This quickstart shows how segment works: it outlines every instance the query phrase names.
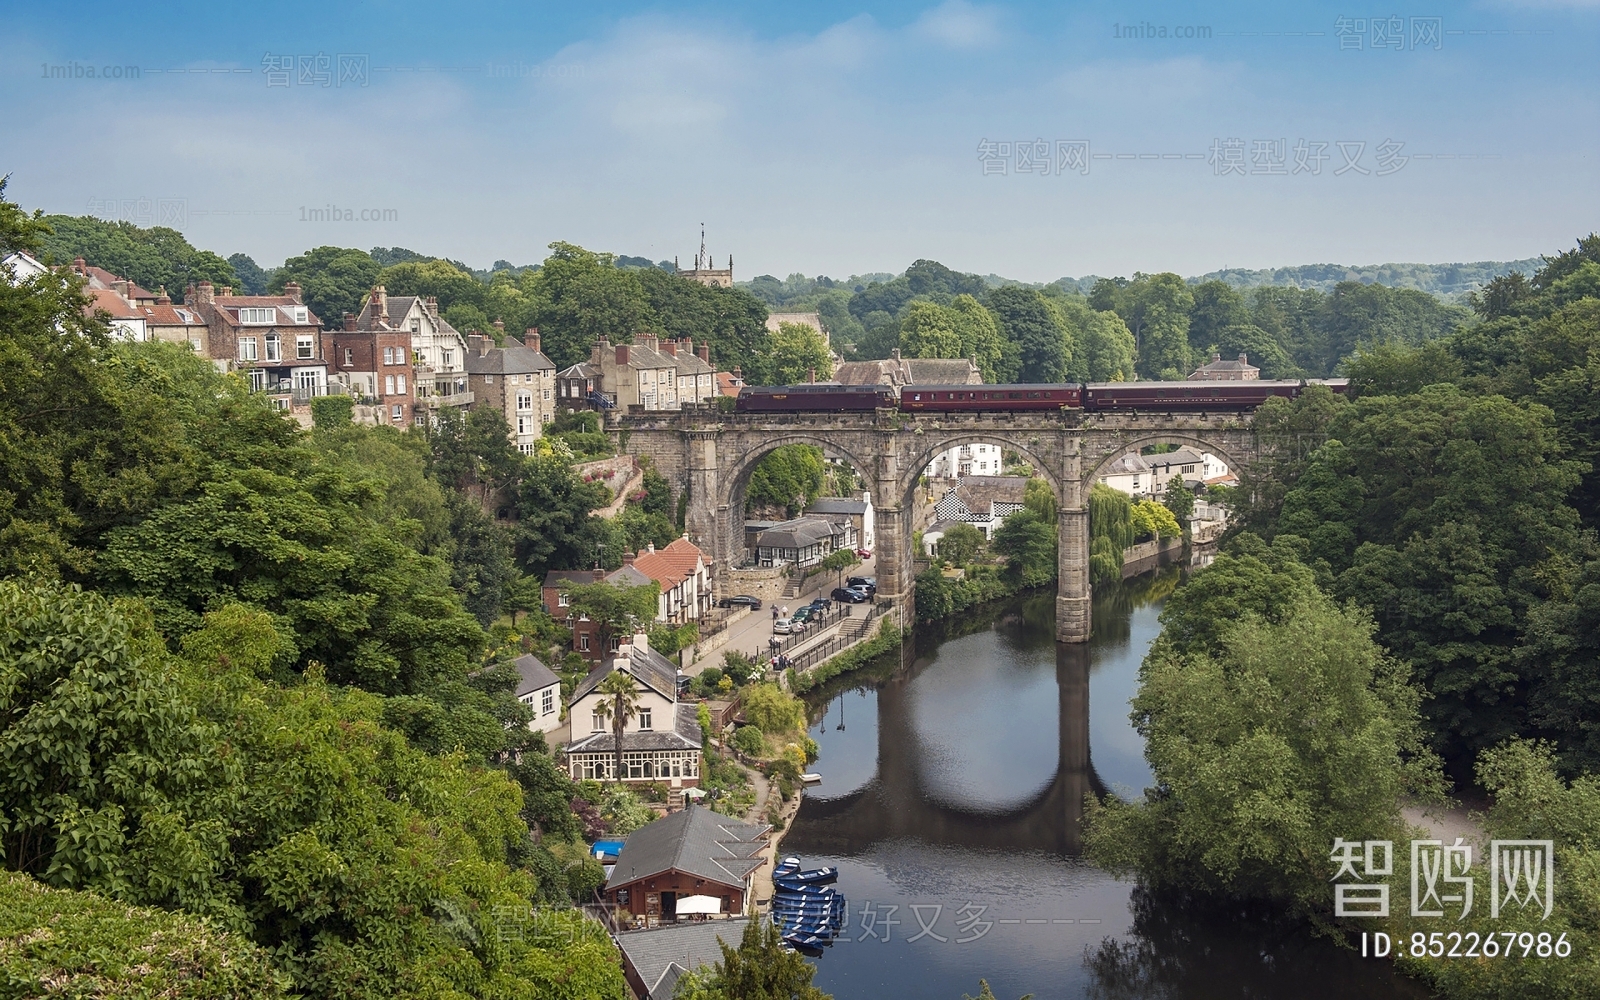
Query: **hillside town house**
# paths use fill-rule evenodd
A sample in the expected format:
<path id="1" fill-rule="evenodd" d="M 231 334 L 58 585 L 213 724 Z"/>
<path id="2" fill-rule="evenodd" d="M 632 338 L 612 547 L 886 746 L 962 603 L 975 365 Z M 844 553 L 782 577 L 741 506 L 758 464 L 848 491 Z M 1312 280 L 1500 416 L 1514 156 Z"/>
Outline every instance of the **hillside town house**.
<path id="1" fill-rule="evenodd" d="M 359 400 L 356 415 L 357 422 L 405 427 L 414 420 L 414 375 L 412 363 L 411 330 L 405 319 L 416 305 L 416 297 L 404 296 L 389 297 L 384 286 L 373 286 L 358 315 L 344 314 L 340 330 L 324 332 L 335 373 L 334 378 Z"/>
<path id="2" fill-rule="evenodd" d="M 536 656 L 526 654 L 511 661 L 519 676 L 515 695 L 518 700 L 529 707 L 533 714 L 528 724 L 531 731 L 546 733 L 560 727 L 562 703 L 559 677 Z"/>
<path id="3" fill-rule="evenodd" d="M 572 630 L 572 649 L 588 660 L 597 662 L 617 650 L 624 637 L 612 636 L 608 642 L 603 642 L 597 625 L 581 615 L 574 615 L 569 601 L 572 586 L 602 582 L 621 587 L 640 586 L 655 582 L 660 590 L 655 621 L 677 625 L 702 618 L 711 608 L 711 560 L 684 536 L 658 551 L 652 543 L 643 553 L 625 553 L 623 566 L 611 572 L 600 570 L 554 570 L 547 573 L 542 585 L 542 605 L 545 612 Z"/>
<path id="4" fill-rule="evenodd" d="M 573 780 L 621 780 L 631 782 L 664 782 L 672 788 L 698 787 L 701 737 L 694 704 L 678 702 L 676 665 L 650 647 L 643 633 L 625 637 L 616 650 L 578 684 L 569 702 L 570 729 L 574 739 L 564 747 L 568 772 Z M 608 698 L 597 687 L 612 671 L 621 671 L 633 679 L 635 688 L 635 712 L 625 721 L 622 742 L 622 774 L 616 774 L 616 742 L 612 720 L 600 707 Z"/>
<path id="5" fill-rule="evenodd" d="M 302 303 L 299 283 L 289 281 L 280 295 L 233 295 L 231 287 L 223 287 L 219 293 L 209 281 L 202 281 L 187 290 L 184 302 L 207 324 L 206 345 L 209 355 L 220 370 L 240 372 L 248 379 L 251 389 L 267 393 L 279 409 L 297 411 L 303 418 L 310 400 L 328 393 L 328 363 L 324 355 L 321 320 Z"/>
<path id="6" fill-rule="evenodd" d="M 715 398 L 719 393 L 717 372 L 710 362 L 709 345 L 701 344 L 697 353 L 692 339 L 673 341 L 642 333 L 632 345 L 613 345 L 604 337 L 593 346 L 590 359 L 561 371 L 556 376 L 558 403 L 570 409 L 594 408 L 599 409 L 641 407 L 647 410 L 677 410 L 684 402 L 701 402 Z"/>
<path id="7" fill-rule="evenodd" d="M 512 442 L 522 454 L 531 454 L 546 425 L 556 419 L 555 366 L 542 352 L 538 328 L 528 328 L 524 342 L 509 336 L 503 337 L 503 346 L 496 346 L 491 338 L 476 333 L 468 335 L 465 360 L 469 390 L 474 400 L 473 407 L 498 410 L 505 417 Z M 503 324 L 496 320 L 497 329 L 503 331 Z"/>

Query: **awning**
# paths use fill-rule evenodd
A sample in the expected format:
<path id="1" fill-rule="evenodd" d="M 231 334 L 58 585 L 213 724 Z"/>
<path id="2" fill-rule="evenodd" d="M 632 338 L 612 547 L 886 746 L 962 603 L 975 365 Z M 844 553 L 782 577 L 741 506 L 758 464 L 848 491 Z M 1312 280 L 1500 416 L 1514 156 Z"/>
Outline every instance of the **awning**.
<path id="1" fill-rule="evenodd" d="M 719 897 L 703 895 L 695 895 L 679 898 L 676 903 L 676 911 L 677 915 L 694 914 L 720 914 L 723 909 L 723 900 Z"/>

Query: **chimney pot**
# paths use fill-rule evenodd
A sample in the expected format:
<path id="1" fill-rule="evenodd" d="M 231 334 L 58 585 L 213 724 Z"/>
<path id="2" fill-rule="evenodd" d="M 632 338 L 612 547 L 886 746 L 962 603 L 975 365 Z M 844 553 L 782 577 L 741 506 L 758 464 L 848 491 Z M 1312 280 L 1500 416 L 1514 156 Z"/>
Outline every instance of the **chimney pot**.
<path id="1" fill-rule="evenodd" d="M 677 357 L 677 344 L 673 341 L 669 340 L 661 343 L 661 348 L 662 352 L 669 356 L 673 357 Z"/>
<path id="2" fill-rule="evenodd" d="M 505 325 L 502 319 L 496 318 L 492 324 L 497 331 L 503 332 L 505 328 Z"/>
<path id="3" fill-rule="evenodd" d="M 233 290 L 232 286 L 222 286 L 221 293 L 225 298 L 233 294 Z M 126 283 L 124 283 L 124 287 L 126 287 Z M 298 295 L 296 295 L 297 299 Z"/>

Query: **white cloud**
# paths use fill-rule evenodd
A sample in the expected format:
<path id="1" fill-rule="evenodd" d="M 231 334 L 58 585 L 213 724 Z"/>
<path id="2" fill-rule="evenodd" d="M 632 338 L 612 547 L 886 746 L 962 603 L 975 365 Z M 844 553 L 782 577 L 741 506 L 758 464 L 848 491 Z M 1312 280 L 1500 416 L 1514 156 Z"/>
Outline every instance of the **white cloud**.
<path id="1" fill-rule="evenodd" d="M 947 0 L 942 5 L 924 12 L 912 26 L 912 31 L 915 35 L 953 49 L 979 49 L 992 47 L 1002 40 L 999 9 L 991 6 L 975 6 L 963 0 Z"/>

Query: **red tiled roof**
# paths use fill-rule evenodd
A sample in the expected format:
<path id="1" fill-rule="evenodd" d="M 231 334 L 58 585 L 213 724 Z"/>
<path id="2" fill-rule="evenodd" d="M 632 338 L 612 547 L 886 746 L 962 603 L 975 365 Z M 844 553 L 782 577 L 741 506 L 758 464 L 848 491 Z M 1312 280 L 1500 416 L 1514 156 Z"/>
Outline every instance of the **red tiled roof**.
<path id="1" fill-rule="evenodd" d="M 115 319 L 145 319 L 144 314 L 116 292 L 109 289 L 97 288 L 88 288 L 87 293 L 91 299 L 91 303 L 85 307 L 85 313 L 91 316 L 102 310 Z"/>
<path id="2" fill-rule="evenodd" d="M 731 372 L 717 372 L 716 377 L 721 395 L 735 397 L 739 394 L 740 383 L 736 381 Z"/>
<path id="3" fill-rule="evenodd" d="M 125 280 L 119 276 L 102 268 L 87 264 L 85 268 L 91 288 L 110 288 L 113 282 Z M 143 298 L 156 298 L 155 294 L 129 281 L 129 296 L 134 299 Z"/>
<path id="4" fill-rule="evenodd" d="M 634 568 L 656 581 L 664 592 L 676 586 L 692 575 L 698 562 L 709 562 L 700 549 L 687 539 L 679 538 L 664 548 L 655 551 L 639 553 L 633 563 Z"/>

